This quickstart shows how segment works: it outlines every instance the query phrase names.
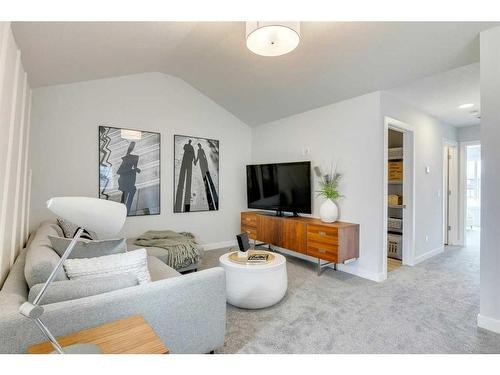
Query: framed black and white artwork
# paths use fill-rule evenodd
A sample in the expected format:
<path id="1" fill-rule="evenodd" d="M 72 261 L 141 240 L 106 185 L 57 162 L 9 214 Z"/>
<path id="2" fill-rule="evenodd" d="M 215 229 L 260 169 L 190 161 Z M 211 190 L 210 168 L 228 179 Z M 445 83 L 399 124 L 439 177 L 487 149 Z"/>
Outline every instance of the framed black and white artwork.
<path id="1" fill-rule="evenodd" d="M 99 126 L 99 198 L 124 203 L 127 208 L 127 216 L 160 215 L 160 165 L 161 145 L 159 133 L 106 126 Z"/>
<path id="2" fill-rule="evenodd" d="M 174 135 L 174 213 L 204 211 L 216 211 L 219 207 L 219 141 L 217 140 L 180 135 Z"/>

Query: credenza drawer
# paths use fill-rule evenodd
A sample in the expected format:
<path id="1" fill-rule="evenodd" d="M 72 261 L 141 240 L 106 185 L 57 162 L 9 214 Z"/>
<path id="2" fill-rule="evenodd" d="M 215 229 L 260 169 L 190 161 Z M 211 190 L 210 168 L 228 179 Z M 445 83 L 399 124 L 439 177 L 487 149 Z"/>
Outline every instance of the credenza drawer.
<path id="1" fill-rule="evenodd" d="M 337 228 L 330 228 L 325 226 L 315 225 L 310 225 L 310 223 L 307 227 L 307 237 L 308 241 L 312 241 L 316 242 L 332 244 L 338 245 L 338 232 Z"/>
<path id="2" fill-rule="evenodd" d="M 253 214 L 246 213 L 241 215 L 241 223 L 242 227 L 243 225 L 253 227 L 257 227 L 257 215 Z"/>
<path id="3" fill-rule="evenodd" d="M 317 258 L 334 262 L 337 262 L 338 258 L 338 250 L 337 246 L 333 246 L 327 247 L 320 244 L 315 243 L 311 244 L 309 242 L 307 249 L 307 255 Z"/>

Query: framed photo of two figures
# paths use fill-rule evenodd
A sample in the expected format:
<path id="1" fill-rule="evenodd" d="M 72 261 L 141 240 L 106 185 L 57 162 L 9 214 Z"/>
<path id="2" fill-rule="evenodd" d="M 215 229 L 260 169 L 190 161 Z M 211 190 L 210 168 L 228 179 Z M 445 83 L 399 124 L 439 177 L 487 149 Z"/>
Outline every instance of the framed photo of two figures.
<path id="1" fill-rule="evenodd" d="M 219 209 L 219 141 L 211 139 L 187 136 L 183 135 L 174 135 L 174 213 L 186 212 L 215 211 Z"/>

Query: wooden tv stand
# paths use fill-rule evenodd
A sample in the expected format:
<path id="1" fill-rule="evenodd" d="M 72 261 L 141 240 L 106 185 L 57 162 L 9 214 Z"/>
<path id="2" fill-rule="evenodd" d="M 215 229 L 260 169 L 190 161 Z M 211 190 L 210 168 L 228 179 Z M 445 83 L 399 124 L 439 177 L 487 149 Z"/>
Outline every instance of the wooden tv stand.
<path id="1" fill-rule="evenodd" d="M 241 213 L 241 232 L 246 232 L 251 239 L 317 258 L 318 262 L 318 276 L 321 272 L 323 266 L 333 264 L 344 263 L 359 257 L 359 225 L 345 222 L 325 223 L 315 218 L 291 216 L 275 216 L 269 212 L 247 211 Z M 322 264 L 322 260 L 328 262 Z"/>

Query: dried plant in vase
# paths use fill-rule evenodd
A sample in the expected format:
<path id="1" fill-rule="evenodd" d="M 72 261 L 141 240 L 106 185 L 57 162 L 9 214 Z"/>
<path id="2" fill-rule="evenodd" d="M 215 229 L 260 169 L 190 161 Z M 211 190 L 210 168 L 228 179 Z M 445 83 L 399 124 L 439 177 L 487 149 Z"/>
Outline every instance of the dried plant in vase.
<path id="1" fill-rule="evenodd" d="M 316 166 L 314 169 L 316 175 L 319 179 L 319 188 L 316 192 L 318 197 L 322 197 L 326 198 L 320 208 L 320 218 L 323 222 L 330 223 L 335 222 L 338 218 L 338 207 L 335 201 L 344 196 L 339 192 L 338 187 L 339 183 L 342 177 L 342 174 L 338 173 L 332 165 L 329 173 L 323 173 L 320 167 Z"/>

